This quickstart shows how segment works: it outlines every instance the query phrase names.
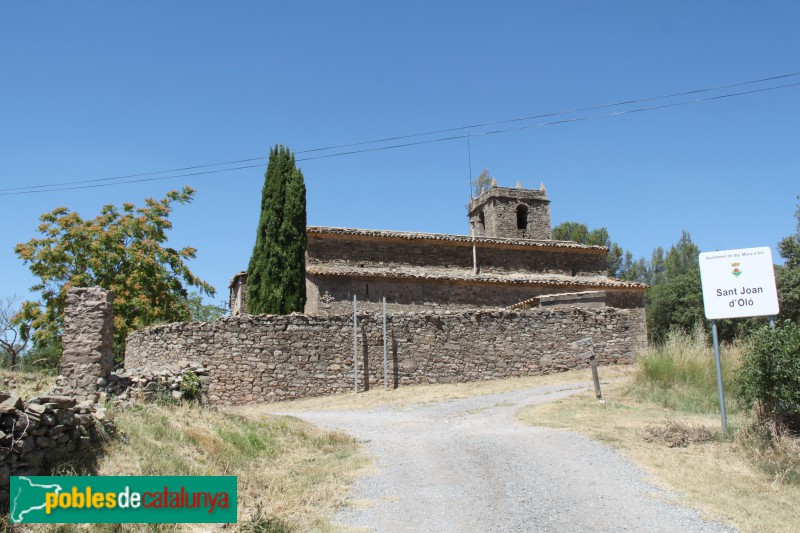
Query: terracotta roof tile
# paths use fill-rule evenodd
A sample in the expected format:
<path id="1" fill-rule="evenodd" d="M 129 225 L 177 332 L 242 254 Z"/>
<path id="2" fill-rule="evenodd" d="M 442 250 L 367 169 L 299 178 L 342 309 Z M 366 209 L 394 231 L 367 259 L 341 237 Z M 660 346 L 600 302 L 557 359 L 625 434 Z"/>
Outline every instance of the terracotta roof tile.
<path id="1" fill-rule="evenodd" d="M 473 274 L 471 270 L 451 268 L 402 268 L 392 267 L 388 268 L 372 267 L 355 268 L 349 265 L 319 263 L 307 265 L 306 270 L 308 274 L 324 276 L 371 278 L 411 279 L 453 281 L 462 281 L 486 283 L 578 287 L 634 289 L 643 290 L 648 286 L 641 283 L 624 281 L 602 276 L 570 276 L 551 274 Z"/>
<path id="2" fill-rule="evenodd" d="M 308 226 L 307 231 L 308 236 L 317 235 L 321 236 L 332 235 L 413 240 L 434 241 L 471 244 L 473 237 L 466 235 L 460 235 L 397 231 Z M 584 245 L 569 241 L 521 239 L 474 237 L 475 243 L 484 243 L 498 245 L 520 246 L 546 248 L 564 248 L 596 253 L 605 253 L 609 250 L 604 246 Z"/>

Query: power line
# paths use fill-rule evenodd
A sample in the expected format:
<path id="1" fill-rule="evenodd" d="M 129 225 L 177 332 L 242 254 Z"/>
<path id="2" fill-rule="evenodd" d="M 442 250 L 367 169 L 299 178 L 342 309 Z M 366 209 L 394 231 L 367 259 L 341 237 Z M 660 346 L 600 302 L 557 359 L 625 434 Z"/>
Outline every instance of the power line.
<path id="1" fill-rule="evenodd" d="M 297 159 L 298 162 L 394 149 L 467 138 L 469 136 L 484 136 L 597 119 L 668 108 L 800 86 L 799 82 L 789 84 L 672 103 L 596 115 L 586 116 L 476 133 L 458 135 L 372 148 L 333 153 Z M 219 163 L 192 166 L 163 171 L 136 174 L 107 178 L 0 189 L 0 196 L 7 196 L 103 187 L 134 183 L 165 180 L 193 176 L 219 173 L 261 167 L 262 164 L 244 166 L 166 176 L 137 179 L 112 183 L 99 183 L 135 177 L 151 176 L 159 174 L 268 159 L 266 156 Z M 738 86 L 800 75 L 800 73 L 794 73 L 764 79 L 721 86 L 715 88 L 701 89 L 670 95 L 641 99 L 574 110 L 486 123 L 470 126 L 438 130 L 438 132 L 450 132 L 472 127 L 478 127 L 529 120 L 536 118 L 569 114 L 581 111 L 612 107 L 637 102 L 642 102 L 710 91 L 726 87 Z M 430 135 L 437 132 L 427 132 L 415 134 L 338 146 L 341 148 L 383 142 L 393 139 L 402 139 Z M 295 153 L 306 153 L 332 149 L 336 147 L 328 147 L 300 151 Z M 79 185 L 74 187 L 58 187 L 61 185 Z M 81 185 L 79 184 L 93 183 L 93 185 Z"/>
<path id="2" fill-rule="evenodd" d="M 479 123 L 469 125 L 392 137 L 331 146 L 319 148 L 303 150 L 295 153 L 307 153 L 330 150 L 405 139 L 417 137 L 472 129 L 510 123 L 564 115 L 626 105 L 707 92 L 746 85 L 766 82 L 800 75 L 800 72 L 796 72 L 754 80 L 723 85 L 658 96 L 630 100 L 562 111 L 522 117 Z"/>

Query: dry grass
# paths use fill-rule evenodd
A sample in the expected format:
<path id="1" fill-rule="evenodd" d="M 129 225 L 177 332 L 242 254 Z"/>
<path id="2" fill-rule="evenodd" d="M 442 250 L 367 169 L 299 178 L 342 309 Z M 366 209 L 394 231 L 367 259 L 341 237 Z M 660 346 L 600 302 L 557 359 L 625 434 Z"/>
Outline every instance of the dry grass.
<path id="1" fill-rule="evenodd" d="M 347 393 L 329 396 L 309 398 L 271 404 L 240 407 L 234 408 L 236 413 L 255 414 L 269 412 L 289 413 L 313 410 L 368 409 L 382 407 L 401 407 L 497 393 L 526 388 L 560 384 L 568 384 L 592 381 L 588 366 L 585 368 L 538 376 L 492 380 L 476 382 L 441 384 L 427 384 L 404 386 L 397 389 L 385 391 L 381 388 L 355 394 Z M 612 380 L 631 375 L 637 369 L 632 365 L 599 366 L 600 377 L 603 381 Z"/>
<path id="2" fill-rule="evenodd" d="M 111 443 L 97 465 L 96 473 L 100 475 L 234 475 L 238 477 L 238 526 L 232 530 L 249 531 L 334 531 L 329 521 L 336 509 L 344 503 L 349 485 L 371 465 L 371 460 L 359 452 L 357 441 L 343 433 L 324 431 L 292 417 L 258 416 L 248 417 L 186 405 L 148 404 L 117 413 L 115 420 L 121 437 Z M 39 527 L 35 531 L 155 531 L 205 531 L 223 529 L 222 525 L 98 525 L 93 526 Z"/>
<path id="3" fill-rule="evenodd" d="M 0 369 L 0 390 L 5 391 L 9 391 L 25 399 L 44 393 L 54 385 L 56 376 L 33 372 L 20 372 L 4 369 Z"/>
<path id="4" fill-rule="evenodd" d="M 775 532 L 791 530 L 800 524 L 800 486 L 781 483 L 752 460 L 750 448 L 730 436 L 722 437 L 719 415 L 680 412 L 633 396 L 630 382 L 618 383 L 604 391 L 605 405 L 599 404 L 590 391 L 553 403 L 522 409 L 518 418 L 527 423 L 576 431 L 612 445 L 653 475 L 651 481 L 665 488 L 679 490 L 679 501 L 701 509 L 706 516 L 732 523 L 744 531 Z M 693 428 L 690 433 L 715 436 L 712 441 L 703 437 L 702 442 L 687 442 L 686 446 L 671 446 L 660 439 L 648 439 L 658 428 L 677 425 L 686 434 L 686 427 Z M 731 427 L 746 427 L 749 422 L 744 413 L 735 413 L 728 419 Z"/>

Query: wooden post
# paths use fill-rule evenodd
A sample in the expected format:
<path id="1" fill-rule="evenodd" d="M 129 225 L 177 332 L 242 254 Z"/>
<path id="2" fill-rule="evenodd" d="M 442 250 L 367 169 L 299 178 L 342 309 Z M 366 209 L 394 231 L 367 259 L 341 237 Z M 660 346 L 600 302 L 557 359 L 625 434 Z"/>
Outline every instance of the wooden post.
<path id="1" fill-rule="evenodd" d="M 383 300 L 383 361 L 384 383 L 384 391 L 388 390 L 388 374 L 387 351 L 387 342 L 386 309 L 386 299 L 384 295 Z"/>
<path id="2" fill-rule="evenodd" d="M 602 396 L 599 379 L 596 360 L 594 353 L 589 357 L 589 360 L 592 372 L 594 386 L 596 397 L 599 401 L 602 401 Z"/>
<path id="3" fill-rule="evenodd" d="M 357 302 L 357 298 L 355 294 L 353 297 L 353 336 L 353 350 L 354 372 L 354 393 L 358 393 L 358 338 Z"/>

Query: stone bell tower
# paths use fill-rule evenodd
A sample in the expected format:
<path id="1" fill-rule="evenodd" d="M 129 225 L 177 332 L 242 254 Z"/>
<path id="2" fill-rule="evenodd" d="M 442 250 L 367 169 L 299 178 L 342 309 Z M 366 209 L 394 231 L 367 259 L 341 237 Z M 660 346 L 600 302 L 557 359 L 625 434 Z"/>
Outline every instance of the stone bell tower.
<path id="1" fill-rule="evenodd" d="M 519 181 L 516 188 L 498 187 L 493 179 L 491 187 L 483 191 L 477 198 L 473 198 L 469 205 L 469 217 L 473 235 L 481 237 L 544 240 L 550 240 L 552 236 L 551 229 L 549 201 L 543 183 L 538 190 L 522 188 Z"/>

